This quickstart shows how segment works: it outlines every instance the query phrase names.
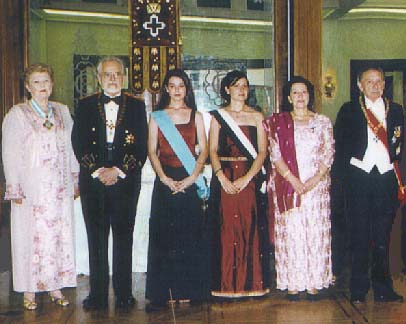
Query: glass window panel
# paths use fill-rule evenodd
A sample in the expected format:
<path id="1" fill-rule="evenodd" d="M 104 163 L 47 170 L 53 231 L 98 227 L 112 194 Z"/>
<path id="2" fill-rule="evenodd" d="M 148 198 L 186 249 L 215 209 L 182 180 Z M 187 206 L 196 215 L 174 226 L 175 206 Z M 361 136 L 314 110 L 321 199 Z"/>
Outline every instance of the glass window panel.
<path id="1" fill-rule="evenodd" d="M 227 8 L 231 8 L 231 0 L 197 0 L 197 6 L 200 7 L 210 7 Z"/>
<path id="2" fill-rule="evenodd" d="M 81 1 L 85 2 L 100 3 L 117 3 L 117 0 L 83 0 Z"/>
<path id="3" fill-rule="evenodd" d="M 252 10 L 264 10 L 264 0 L 247 0 L 247 9 Z"/>
<path id="4" fill-rule="evenodd" d="M 207 8 L 203 11 L 193 7 L 186 1 L 182 2 L 182 13 L 193 16 L 200 16 L 202 20 L 192 21 L 184 20 L 181 26 L 181 32 L 183 45 L 182 50 L 182 66 L 192 78 L 198 107 L 202 111 L 214 109 L 222 103 L 219 93 L 220 82 L 227 72 L 234 69 L 238 69 L 247 73 L 250 84 L 250 95 L 249 104 L 260 109 L 267 115 L 273 111 L 274 96 L 273 79 L 273 36 L 272 13 L 272 2 L 267 0 L 266 7 L 262 2 L 263 11 L 254 11 L 237 6 L 245 3 L 235 0 L 233 7 L 239 10 L 221 11 Z"/>

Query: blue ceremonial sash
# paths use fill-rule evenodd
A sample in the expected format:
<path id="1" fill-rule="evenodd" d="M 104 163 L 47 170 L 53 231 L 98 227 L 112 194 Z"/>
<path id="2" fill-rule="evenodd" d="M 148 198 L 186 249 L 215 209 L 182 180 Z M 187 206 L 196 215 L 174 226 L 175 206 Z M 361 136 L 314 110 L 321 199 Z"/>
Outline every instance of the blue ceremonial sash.
<path id="1" fill-rule="evenodd" d="M 172 121 L 164 110 L 160 110 L 158 111 L 152 112 L 151 116 L 152 116 L 166 139 L 171 146 L 172 149 L 181 162 L 182 162 L 183 166 L 189 175 L 193 173 L 196 163 L 195 159 L 189 148 L 181 135 Z M 195 182 L 198 188 L 197 193 L 200 198 L 206 200 L 209 198 L 209 188 L 206 183 L 202 175 L 200 174 Z"/>

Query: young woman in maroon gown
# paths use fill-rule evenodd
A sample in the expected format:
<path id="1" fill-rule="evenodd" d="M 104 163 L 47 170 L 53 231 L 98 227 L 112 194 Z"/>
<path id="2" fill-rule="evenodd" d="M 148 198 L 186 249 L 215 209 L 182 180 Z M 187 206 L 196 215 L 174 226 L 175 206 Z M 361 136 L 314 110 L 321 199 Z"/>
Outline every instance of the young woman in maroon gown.
<path id="1" fill-rule="evenodd" d="M 214 265 L 218 265 L 217 271 L 214 276 L 213 296 L 229 298 L 235 298 L 264 295 L 269 291 L 264 281 L 260 234 L 260 221 L 263 216 L 259 202 L 261 182 L 261 169 L 266 155 L 267 145 L 266 135 L 262 126 L 263 115 L 246 104 L 249 92 L 249 85 L 246 75 L 239 71 L 232 71 L 225 76 L 221 83 L 221 95 L 225 102 L 223 106 L 213 113 L 210 129 L 209 144 L 211 164 L 213 169 L 211 201 L 211 207 L 218 221 L 219 241 L 220 245 L 218 259 Z M 253 157 L 246 153 L 246 149 L 236 137 L 235 127 L 242 131 L 248 141 L 255 149 L 257 156 Z M 234 130 L 222 121 L 221 114 L 229 117 L 235 124 Z"/>

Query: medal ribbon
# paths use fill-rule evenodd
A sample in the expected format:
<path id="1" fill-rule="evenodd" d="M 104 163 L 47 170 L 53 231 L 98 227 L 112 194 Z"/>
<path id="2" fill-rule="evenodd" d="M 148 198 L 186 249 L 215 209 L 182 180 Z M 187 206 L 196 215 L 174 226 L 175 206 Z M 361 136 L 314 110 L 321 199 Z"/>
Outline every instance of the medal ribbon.
<path id="1" fill-rule="evenodd" d="M 34 99 L 31 99 L 30 103 L 34 111 L 37 115 L 38 116 L 45 119 L 45 121 L 43 124 L 43 126 L 49 130 L 53 127 L 53 123 L 48 119 L 52 118 L 53 114 L 53 110 L 51 105 L 48 101 L 48 114 L 45 114 L 44 112 L 39 105 Z"/>
<path id="2" fill-rule="evenodd" d="M 48 112 L 46 115 L 44 112 L 36 101 L 32 98 L 30 101 L 33 108 L 35 112 L 38 116 L 43 118 L 46 119 L 50 119 L 53 115 L 53 111 L 52 107 L 50 103 L 48 103 Z"/>

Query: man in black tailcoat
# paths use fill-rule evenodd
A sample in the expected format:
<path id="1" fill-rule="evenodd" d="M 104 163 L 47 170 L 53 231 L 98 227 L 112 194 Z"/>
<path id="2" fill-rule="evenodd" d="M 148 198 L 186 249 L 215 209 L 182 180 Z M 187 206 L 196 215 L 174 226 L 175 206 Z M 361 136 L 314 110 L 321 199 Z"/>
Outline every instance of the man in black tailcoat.
<path id="1" fill-rule="evenodd" d="M 336 174 L 342 179 L 348 203 L 348 218 L 350 222 L 351 249 L 352 255 L 352 269 L 350 285 L 351 301 L 355 303 L 364 302 L 370 285 L 369 278 L 369 252 L 372 251 L 371 274 L 372 287 L 374 292 L 374 300 L 380 302 L 391 302 L 404 300 L 393 289 L 388 256 L 390 234 L 393 220 L 399 204 L 397 198 L 398 184 L 395 172 L 396 164 L 400 157 L 403 139 L 403 111 L 400 105 L 390 102 L 383 95 L 385 84 L 383 71 L 379 68 L 370 68 L 361 72 L 358 77 L 358 84 L 361 94 L 358 101 L 346 103 L 342 106 L 337 116 L 335 127 L 336 153 Z"/>
<path id="2" fill-rule="evenodd" d="M 80 100 L 78 108 L 75 112 L 72 140 L 75 153 L 81 167 L 79 182 L 83 215 L 85 221 L 89 248 L 90 294 L 83 302 L 84 309 L 105 309 L 108 304 L 109 271 L 108 262 L 108 239 L 111 227 L 113 236 L 113 284 L 116 300 L 116 307 L 127 307 L 136 303 L 132 293 L 132 257 L 133 235 L 137 204 L 141 185 L 141 171 L 147 157 L 147 126 L 145 106 L 143 102 L 122 91 L 124 76 L 124 66 L 121 60 L 115 57 L 108 57 L 101 60 L 97 67 L 98 78 L 103 91 Z"/>

